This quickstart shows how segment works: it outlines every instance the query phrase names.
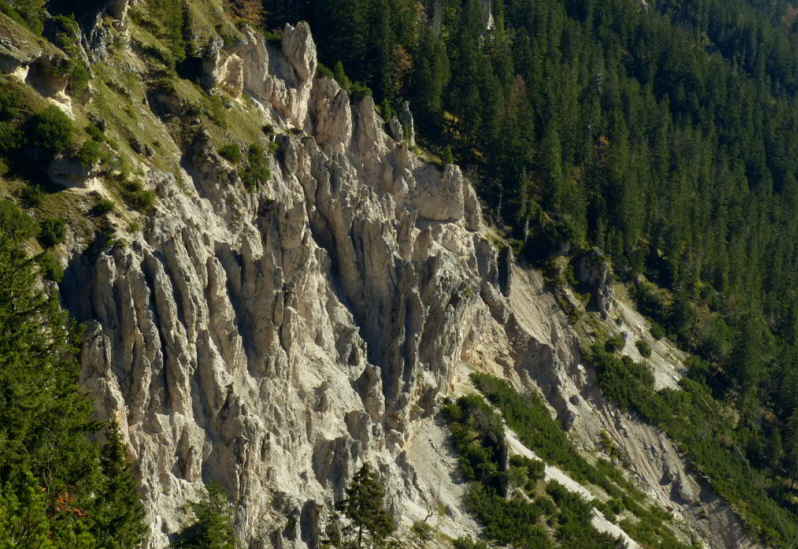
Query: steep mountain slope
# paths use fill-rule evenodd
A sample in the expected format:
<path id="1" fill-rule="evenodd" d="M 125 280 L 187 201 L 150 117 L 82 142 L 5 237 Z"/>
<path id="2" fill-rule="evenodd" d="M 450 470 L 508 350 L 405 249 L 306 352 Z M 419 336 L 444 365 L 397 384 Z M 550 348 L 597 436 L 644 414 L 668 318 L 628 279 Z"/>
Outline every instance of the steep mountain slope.
<path id="1" fill-rule="evenodd" d="M 147 501 L 157 509 L 167 531 L 175 530 L 175 510 L 202 480 L 215 480 L 233 492 L 240 503 L 242 531 L 252 533 L 261 526 L 264 512 L 314 514 L 313 499 L 321 503 L 326 492 L 340 495 L 356 461 L 362 455 L 380 456 L 387 473 L 398 466 L 388 457 L 398 453 L 413 406 L 432 407 L 435 395 L 449 384 L 462 341 L 476 319 L 478 263 L 474 240 L 488 255 L 490 247 L 470 231 L 479 228 L 479 212 L 471 189 L 454 166 L 442 172 L 419 162 L 385 135 L 369 98 L 353 107 L 331 80 L 314 80 L 316 55 L 306 26 L 286 30 L 281 50 L 254 40 L 244 55 L 259 56 L 294 78 L 293 82 L 266 73 L 251 95 L 262 98 L 265 109 L 285 109 L 286 120 L 264 114 L 263 122 L 327 129 L 331 139 L 321 144 L 311 137 L 281 135 L 271 181 L 253 193 L 246 190 L 201 132 L 181 160 L 180 179 L 156 172 L 147 173 L 147 182 L 158 190 L 159 200 L 141 235 L 127 244 L 74 258 L 64 281 L 64 300 L 79 320 L 93 319 L 84 348 L 86 385 L 93 388 L 106 416 L 118 415 L 146 481 Z M 267 68 L 248 59 L 243 62 L 244 81 L 255 81 L 250 72 Z"/>
<path id="2" fill-rule="evenodd" d="M 616 331 L 631 331 L 653 343 L 658 383 L 673 385 L 680 374 L 679 351 L 650 337 L 642 319 L 624 302 L 616 306 L 604 287 L 606 321 L 595 315 L 575 327 L 540 274 L 515 264 L 510 251 L 484 222 L 474 188 L 456 165 L 435 166 L 422 161 L 398 122 L 381 120 L 370 96 L 354 100 L 331 78 L 317 71 L 316 49 L 308 25 L 286 26 L 278 43 L 245 27 L 238 33 L 214 0 L 192 3 L 199 85 L 161 70 L 169 47 L 146 4 L 111 3 L 99 10 L 91 32 L 92 96 L 84 105 L 65 94 L 69 83 L 48 69 L 59 53 L 1 14 L 3 71 L 70 114 L 77 125 L 94 124 L 118 145 L 112 154 L 125 161 L 80 166 L 66 156 L 53 160 L 48 177 L 67 188 L 49 195 L 42 205 L 73 221 L 61 252 L 67 269 L 60 288 L 65 307 L 84 325 L 82 383 L 95 399 L 100 418 L 117 420 L 138 474 L 152 529 L 149 548 L 162 548 L 180 527 L 180 506 L 209 482 L 221 484 L 235 503 L 237 531 L 245 546 L 318 547 L 330 502 L 339 499 L 360 462 L 375 463 L 386 481 L 391 509 L 403 522 L 402 536 L 414 542 L 409 527 L 425 519 L 441 534 L 435 544 L 481 532 L 462 504 L 465 488 L 445 425 L 437 413 L 444 398 L 471 392 L 470 371 L 486 372 L 510 381 L 517 390 L 542 394 L 559 420 L 590 460 L 605 451 L 605 435 L 618 447 L 632 478 L 655 504 L 674 513 L 673 529 L 684 543 L 693 535 L 710 547 L 758 547 L 744 536 L 739 519 L 703 480 L 690 472 L 673 442 L 605 401 L 579 347 Z M 593 498 L 608 499 L 596 486 L 583 486 L 552 466 L 546 474 Z M 154 206 L 142 214 L 130 206 L 130 193 L 154 190 Z M 87 214 L 101 198 L 117 201 L 116 210 L 100 220 Z M 247 161 L 221 151 L 233 143 L 248 153 Z M 622 527 L 597 517 L 603 529 L 625 538 Z M 12 195 L 23 183 L 7 176 L 2 192 Z M 512 436 L 508 443 L 515 454 L 532 455 Z M 638 358 L 630 338 L 624 351 Z"/>

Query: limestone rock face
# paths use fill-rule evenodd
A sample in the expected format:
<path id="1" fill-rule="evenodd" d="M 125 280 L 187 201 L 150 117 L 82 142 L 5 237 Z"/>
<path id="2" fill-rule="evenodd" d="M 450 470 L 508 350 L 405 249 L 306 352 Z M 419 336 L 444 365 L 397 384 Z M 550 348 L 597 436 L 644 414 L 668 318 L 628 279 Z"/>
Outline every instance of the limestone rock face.
<path id="1" fill-rule="evenodd" d="M 101 171 L 99 168 L 99 162 L 94 165 L 86 166 L 82 165 L 78 159 L 71 157 L 65 157 L 60 155 L 51 161 L 50 165 L 47 170 L 47 174 L 51 181 L 66 187 L 74 187 L 84 189 L 99 190 L 102 186 L 101 182 L 99 178 Z"/>
<path id="2" fill-rule="evenodd" d="M 575 274 L 578 282 L 589 288 L 592 303 L 596 306 L 602 317 L 607 318 L 612 307 L 614 277 L 606 259 L 597 249 L 592 249 L 575 258 Z"/>
<path id="3" fill-rule="evenodd" d="M 243 61 L 237 54 L 224 52 L 222 39 L 217 35 L 209 45 L 203 59 L 203 72 L 202 82 L 203 86 L 208 89 L 219 87 L 234 97 L 239 97 L 243 91 L 244 84 L 243 77 Z"/>
<path id="4" fill-rule="evenodd" d="M 241 92 L 261 102 L 268 117 L 282 128 L 303 127 L 310 134 L 279 133 L 277 156 L 268 158 L 273 178 L 255 192 L 248 192 L 202 131 L 184 152 L 179 174 L 148 172 L 147 184 L 159 193 L 156 208 L 125 246 L 95 247 L 71 259 L 61 293 L 72 314 L 87 325 L 82 353 L 83 384 L 95 396 L 100 416 L 117 419 L 136 463 L 152 525 L 151 548 L 162 548 L 179 526 L 179 506 L 210 480 L 223 485 L 237 503 L 236 524 L 243 541 L 301 547 L 319 535 L 320 509 L 343 494 L 347 481 L 366 458 L 395 480 L 388 488 L 393 499 L 420 497 L 410 465 L 400 458 L 413 429 L 411 418 L 433 414 L 440 394 L 449 392 L 466 338 L 489 316 L 477 290 L 486 282 L 478 267 L 477 246 L 485 263 L 496 263 L 488 244 L 477 235 L 481 219 L 473 190 L 455 165 L 441 171 L 425 164 L 387 135 L 369 97 L 355 105 L 333 80 L 315 77 L 315 48 L 306 25 L 286 29 L 280 49 L 252 33 L 229 50 L 214 46 L 206 57 L 211 86 L 225 87 L 241 78 Z M 295 517 L 296 531 L 283 528 L 287 517 Z"/>
<path id="5" fill-rule="evenodd" d="M 267 43 L 263 36 L 248 28 L 243 29 L 244 40 L 216 56 L 206 68 L 217 74 L 226 75 L 225 66 L 233 55 L 241 60 L 243 65 L 243 91 L 257 101 L 268 111 L 292 124 L 295 128 L 304 129 L 317 66 L 316 49 L 307 23 L 301 22 L 295 27 L 286 24 L 283 32 L 282 41 L 279 47 L 271 43 Z"/>
<path id="6" fill-rule="evenodd" d="M 410 106 L 408 101 L 403 101 L 400 117 L 402 126 L 406 128 L 407 134 L 405 138 L 409 141 L 411 145 L 415 145 L 415 128 L 413 116 L 410 110 Z"/>
<path id="7" fill-rule="evenodd" d="M 42 95 L 68 105 L 71 101 L 65 93 L 68 84 L 68 80 L 61 67 L 66 61 L 63 52 L 33 34 L 21 25 L 0 13 L 0 72 L 11 75 L 35 88 Z"/>
<path id="8" fill-rule="evenodd" d="M 353 122 L 350 100 L 347 93 L 331 78 L 321 78 L 314 87 L 309 107 L 309 112 L 316 142 L 320 146 L 327 150 L 336 150 L 343 153 L 349 145 L 352 138 Z"/>
<path id="9" fill-rule="evenodd" d="M 0 71 L 7 74 L 14 74 L 21 70 L 25 71 L 27 67 L 42 55 L 42 48 L 29 37 L 25 36 L 24 29 L 4 15 L 0 14 Z"/>

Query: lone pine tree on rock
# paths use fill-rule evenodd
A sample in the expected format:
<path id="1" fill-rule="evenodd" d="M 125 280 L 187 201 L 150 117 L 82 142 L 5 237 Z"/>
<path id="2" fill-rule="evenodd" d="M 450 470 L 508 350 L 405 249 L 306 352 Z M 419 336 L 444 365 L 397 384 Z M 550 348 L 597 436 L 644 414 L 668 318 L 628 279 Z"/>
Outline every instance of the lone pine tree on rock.
<path id="1" fill-rule="evenodd" d="M 335 546 L 354 549 L 371 548 L 379 548 L 384 546 L 387 537 L 396 529 L 392 516 L 384 507 L 384 501 L 385 491 L 377 473 L 373 470 L 369 464 L 365 464 L 355 475 L 346 491 L 346 498 L 336 504 L 335 508 L 347 518 L 349 522 L 334 535 L 330 536 L 329 544 Z"/>

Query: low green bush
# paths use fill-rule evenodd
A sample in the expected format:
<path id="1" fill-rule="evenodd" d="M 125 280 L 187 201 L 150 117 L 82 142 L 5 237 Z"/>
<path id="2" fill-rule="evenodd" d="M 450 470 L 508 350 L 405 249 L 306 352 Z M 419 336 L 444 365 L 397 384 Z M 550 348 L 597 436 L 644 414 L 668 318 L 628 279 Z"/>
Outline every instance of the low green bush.
<path id="1" fill-rule="evenodd" d="M 151 190 L 143 190 L 143 191 L 132 193 L 126 196 L 126 199 L 132 208 L 139 211 L 147 211 L 153 206 L 156 198 L 155 192 Z"/>
<path id="2" fill-rule="evenodd" d="M 137 180 L 132 180 L 124 183 L 123 188 L 123 197 L 126 203 L 135 210 L 142 211 L 146 211 L 150 209 L 155 202 L 156 196 L 154 191 L 145 189 L 142 183 Z"/>
<path id="3" fill-rule="evenodd" d="M 351 94 L 351 98 L 355 101 L 360 101 L 368 96 L 372 96 L 373 92 L 370 87 L 360 82 L 356 82 L 352 85 Z"/>
<path id="4" fill-rule="evenodd" d="M 87 140 L 81 147 L 74 156 L 78 159 L 82 166 L 87 167 L 97 164 L 103 157 L 103 151 L 99 143 L 93 140 Z"/>
<path id="5" fill-rule="evenodd" d="M 49 106 L 30 117 L 25 126 L 25 135 L 28 144 L 41 149 L 51 154 L 62 152 L 71 147 L 74 128 L 69 118 L 58 108 L 54 106 Z"/>
<path id="6" fill-rule="evenodd" d="M 504 432 L 501 417 L 493 411 L 483 398 L 477 395 L 468 395 L 459 398 L 454 404 L 444 406 L 442 412 L 454 439 L 454 445 L 460 457 L 460 466 L 466 480 L 477 481 L 499 489 L 502 483 L 502 465 L 500 457 L 503 450 Z"/>
<path id="7" fill-rule="evenodd" d="M 280 44 L 282 41 L 282 30 L 268 30 L 263 33 L 266 41 L 271 43 Z"/>
<path id="8" fill-rule="evenodd" d="M 45 197 L 45 193 L 41 186 L 31 183 L 29 183 L 19 191 L 19 196 L 27 205 L 32 207 L 41 205 Z"/>
<path id="9" fill-rule="evenodd" d="M 225 100 L 218 94 L 209 95 L 206 111 L 209 118 L 221 128 L 226 129 L 227 127 L 226 111 L 225 106 Z"/>
<path id="10" fill-rule="evenodd" d="M 576 549 L 615 549 L 618 545 L 618 540 L 611 535 L 599 532 L 592 526 L 593 506 L 582 500 L 580 496 L 570 492 L 563 486 L 555 482 L 550 482 L 547 487 L 547 493 L 555 502 L 560 510 L 556 520 L 557 526 L 557 539 L 561 546 Z"/>
<path id="11" fill-rule="evenodd" d="M 638 340 L 634 343 L 639 352 L 644 358 L 649 358 L 652 354 L 652 349 L 650 345 L 646 342 L 642 340 Z"/>
<path id="12" fill-rule="evenodd" d="M 605 350 L 610 353 L 614 353 L 622 350 L 625 345 L 625 337 L 621 334 L 616 334 L 608 339 L 605 343 Z"/>
<path id="13" fill-rule="evenodd" d="M 536 481 L 544 478 L 545 474 L 545 463 L 539 460 L 535 460 L 519 455 L 513 455 L 510 459 L 510 465 L 515 468 L 523 469 L 528 480 L 531 481 Z"/>
<path id="14" fill-rule="evenodd" d="M 115 203 L 113 201 L 106 199 L 101 199 L 92 210 L 92 213 L 96 215 L 101 216 L 114 211 L 116 207 Z"/>
<path id="15" fill-rule="evenodd" d="M 0 154 L 6 154 L 21 148 L 25 144 L 25 139 L 24 135 L 14 123 L 10 122 L 0 121 Z"/>
<path id="16" fill-rule="evenodd" d="M 219 154 L 224 158 L 230 162 L 236 164 L 240 163 L 243 158 L 240 148 L 237 143 L 231 143 L 219 149 Z"/>
<path id="17" fill-rule="evenodd" d="M 271 173 L 266 164 L 264 149 L 257 144 L 251 144 L 248 150 L 248 160 L 247 165 L 244 169 L 239 171 L 239 175 L 245 187 L 249 190 L 254 190 L 267 181 L 271 177 Z"/>
<path id="18" fill-rule="evenodd" d="M 104 134 L 96 125 L 90 123 L 85 129 L 86 133 L 95 141 L 100 142 L 104 142 L 106 138 Z"/>
<path id="19" fill-rule="evenodd" d="M 13 90 L 9 89 L 0 88 L 0 121 L 6 121 L 15 118 L 19 113 L 20 97 L 18 93 Z"/>
<path id="20" fill-rule="evenodd" d="M 666 336 L 665 329 L 659 324 L 655 322 L 652 322 L 650 331 L 652 336 L 655 340 L 659 340 Z"/>
<path id="21" fill-rule="evenodd" d="M 434 537 L 434 531 L 430 525 L 423 521 L 415 521 L 412 526 L 412 532 L 422 541 L 431 541 Z"/>
<path id="22" fill-rule="evenodd" d="M 323 78 L 325 77 L 330 78 L 334 78 L 333 71 L 321 63 L 318 63 L 317 67 L 316 76 L 318 78 Z"/>
<path id="23" fill-rule="evenodd" d="M 515 498 L 509 500 L 501 496 L 491 489 L 481 484 L 474 483 L 468 486 L 465 502 L 467 508 L 484 528 L 484 535 L 502 545 L 539 549 L 547 549 L 553 546 L 539 522 L 541 517 L 554 511 L 547 499 L 537 499 L 531 502 L 525 499 Z"/>
<path id="24" fill-rule="evenodd" d="M 36 34 L 41 35 L 44 26 L 45 14 L 44 6 L 46 2 L 39 0 L 25 0 L 21 1 L 17 0 L 10 2 L 7 0 L 0 0 L 0 11 L 17 22 L 26 26 Z"/>
<path id="25" fill-rule="evenodd" d="M 40 233 L 38 238 L 43 247 L 47 248 L 51 248 L 63 242 L 66 235 L 66 220 L 62 218 L 56 218 L 52 219 L 46 219 L 40 223 Z"/>
<path id="26" fill-rule="evenodd" d="M 49 279 L 57 283 L 61 282 L 63 278 L 64 272 L 63 268 L 51 250 L 47 250 L 39 255 L 37 259 L 45 276 Z"/>
<path id="27" fill-rule="evenodd" d="M 480 540 L 475 541 L 469 537 L 462 537 L 455 539 L 452 543 L 455 549 L 490 549 L 488 545 L 484 541 Z"/>

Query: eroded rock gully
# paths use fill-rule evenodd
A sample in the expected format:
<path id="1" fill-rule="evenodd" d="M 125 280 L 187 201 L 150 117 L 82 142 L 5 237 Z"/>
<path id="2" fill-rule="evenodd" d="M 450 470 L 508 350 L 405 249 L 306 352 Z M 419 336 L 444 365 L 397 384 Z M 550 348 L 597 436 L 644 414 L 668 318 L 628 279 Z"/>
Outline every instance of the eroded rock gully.
<path id="1" fill-rule="evenodd" d="M 118 421 L 135 463 L 152 525 L 151 548 L 162 548 L 180 525 L 179 506 L 208 482 L 218 482 L 234 497 L 238 534 L 250 546 L 316 546 L 326 505 L 341 496 L 348 480 L 363 459 L 375 463 L 388 480 L 389 500 L 396 514 L 411 523 L 442 503 L 446 511 L 435 526 L 453 537 L 477 531 L 461 507 L 462 490 L 443 428 L 433 416 L 441 396 L 461 390 L 466 363 L 507 377 L 524 388 L 540 387 L 564 419 L 589 441 L 603 422 L 627 425 L 590 390 L 573 335 L 550 297 L 515 266 L 502 296 L 496 253 L 486 238 L 475 191 L 455 165 L 440 169 L 420 161 L 405 143 L 389 138 L 370 98 L 354 103 L 331 78 L 316 78 L 316 50 L 306 24 L 286 28 L 279 47 L 245 29 L 245 40 L 229 47 L 211 43 L 205 57 L 206 85 L 257 101 L 256 115 L 279 128 L 269 183 L 247 192 L 234 168 L 218 155 L 203 131 L 183 150 L 178 174 L 147 171 L 147 185 L 156 189 L 159 201 L 140 232 L 126 238 L 125 245 L 93 247 L 72 257 L 62 288 L 65 305 L 86 327 L 82 351 L 83 383 L 96 399 L 99 415 Z M 657 466 L 670 448 L 641 457 Z M 583 415 L 598 414 L 593 424 Z"/>

